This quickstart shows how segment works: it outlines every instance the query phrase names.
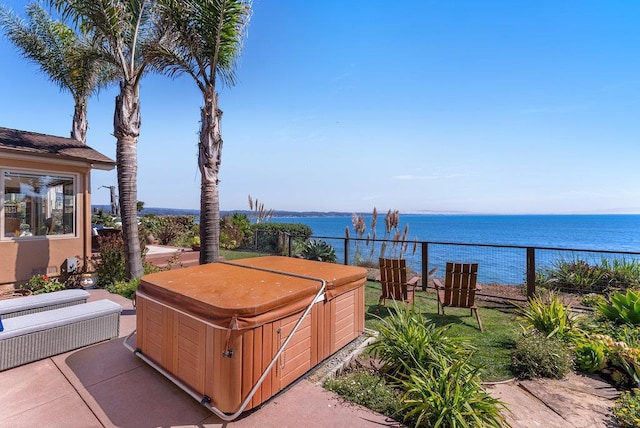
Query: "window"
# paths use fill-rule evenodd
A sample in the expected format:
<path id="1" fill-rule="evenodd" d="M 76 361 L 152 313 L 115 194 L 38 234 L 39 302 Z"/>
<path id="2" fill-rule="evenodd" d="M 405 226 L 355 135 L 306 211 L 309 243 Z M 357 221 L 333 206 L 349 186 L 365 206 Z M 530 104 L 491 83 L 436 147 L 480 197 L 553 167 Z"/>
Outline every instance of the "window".
<path id="1" fill-rule="evenodd" d="M 52 175 L 10 171 L 4 171 L 2 175 L 3 204 L 4 236 L 16 238 L 49 235 L 58 235 L 75 234 L 75 180 L 73 176 Z"/>

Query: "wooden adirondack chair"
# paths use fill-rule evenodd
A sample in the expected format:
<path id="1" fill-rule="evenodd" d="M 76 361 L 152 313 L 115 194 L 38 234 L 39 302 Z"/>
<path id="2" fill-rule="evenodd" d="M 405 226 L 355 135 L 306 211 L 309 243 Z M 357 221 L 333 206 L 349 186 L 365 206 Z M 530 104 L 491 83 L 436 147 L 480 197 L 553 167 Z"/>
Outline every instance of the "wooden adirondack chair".
<path id="1" fill-rule="evenodd" d="M 380 278 L 382 293 L 378 302 L 386 305 L 386 300 L 389 299 L 400 301 L 413 305 L 415 289 L 421 277 L 416 276 L 407 281 L 406 259 L 393 259 L 379 258 Z"/>
<path id="2" fill-rule="evenodd" d="M 434 278 L 434 283 L 438 297 L 438 313 L 442 312 L 443 324 L 445 320 L 445 307 L 452 307 L 469 308 L 472 316 L 475 313 L 481 333 L 483 329 L 475 301 L 476 292 L 481 288 L 477 284 L 477 275 L 478 263 L 473 263 L 467 264 L 446 262 L 445 282 L 444 286 L 439 279 Z"/>

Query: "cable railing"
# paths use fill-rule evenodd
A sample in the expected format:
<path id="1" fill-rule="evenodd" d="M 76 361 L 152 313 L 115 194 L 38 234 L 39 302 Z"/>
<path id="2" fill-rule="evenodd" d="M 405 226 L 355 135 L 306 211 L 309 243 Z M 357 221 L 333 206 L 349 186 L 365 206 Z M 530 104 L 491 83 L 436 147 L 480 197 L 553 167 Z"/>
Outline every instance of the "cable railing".
<path id="1" fill-rule="evenodd" d="M 479 263 L 478 282 L 482 284 L 521 287 L 527 296 L 534 296 L 536 289 L 536 284 L 545 273 L 555 269 L 576 269 L 576 272 L 560 272 L 570 280 L 578 281 L 578 289 L 574 286 L 569 290 L 565 290 L 566 285 L 561 278 L 553 278 L 549 284 L 554 285 L 554 289 L 561 291 L 602 293 L 612 285 L 624 287 L 619 280 L 597 272 L 593 267 L 603 263 L 614 265 L 635 264 L 640 270 L 640 252 L 569 248 L 446 242 L 414 241 L 399 242 L 393 240 L 327 236 L 312 236 L 311 238 L 325 241 L 333 246 L 339 263 L 375 268 L 378 264 L 378 257 L 404 258 L 412 271 L 426 279 L 426 272 L 436 269 L 435 277 L 444 272 L 446 262 Z M 294 239 L 288 236 L 280 239 L 282 254 L 294 255 Z M 579 284 L 579 281 L 594 280 L 589 284 Z M 422 287 L 426 289 L 428 281 L 424 280 Z M 594 278 L 595 274 L 603 277 Z M 637 279 L 640 284 L 640 274 Z"/>

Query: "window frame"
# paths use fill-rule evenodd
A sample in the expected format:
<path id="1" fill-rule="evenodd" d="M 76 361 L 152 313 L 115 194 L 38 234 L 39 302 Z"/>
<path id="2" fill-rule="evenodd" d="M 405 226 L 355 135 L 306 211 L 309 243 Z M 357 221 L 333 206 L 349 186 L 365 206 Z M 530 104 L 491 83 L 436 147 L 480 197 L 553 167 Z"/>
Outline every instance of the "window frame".
<path id="1" fill-rule="evenodd" d="M 72 172 L 66 172 L 47 169 L 34 169 L 5 166 L 1 166 L 0 172 L 0 241 L 10 242 L 21 241 L 51 239 L 76 239 L 78 236 L 78 224 L 80 212 L 80 208 L 78 205 L 78 190 L 80 183 L 80 174 Z M 73 218 L 71 223 L 72 229 L 71 233 L 48 234 L 44 234 L 28 236 L 6 236 L 5 230 L 6 216 L 5 206 L 6 188 L 6 173 L 21 174 L 36 176 L 49 176 L 67 178 L 72 181 L 73 203 Z M 63 212 L 65 208 L 65 196 L 63 192 L 62 208 Z"/>

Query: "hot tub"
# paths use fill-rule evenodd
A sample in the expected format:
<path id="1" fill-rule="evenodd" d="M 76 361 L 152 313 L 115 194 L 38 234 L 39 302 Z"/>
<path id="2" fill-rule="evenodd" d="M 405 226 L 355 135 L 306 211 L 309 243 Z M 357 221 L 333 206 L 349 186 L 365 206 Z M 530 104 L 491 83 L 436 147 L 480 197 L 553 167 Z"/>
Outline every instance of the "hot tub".
<path id="1" fill-rule="evenodd" d="M 210 408 L 225 413 L 239 412 L 256 407 L 358 336 L 364 331 L 364 286 L 367 271 L 362 268 L 284 257 L 271 256 L 203 265 L 143 276 L 137 292 L 137 324 L 136 345 L 141 355 Z"/>

